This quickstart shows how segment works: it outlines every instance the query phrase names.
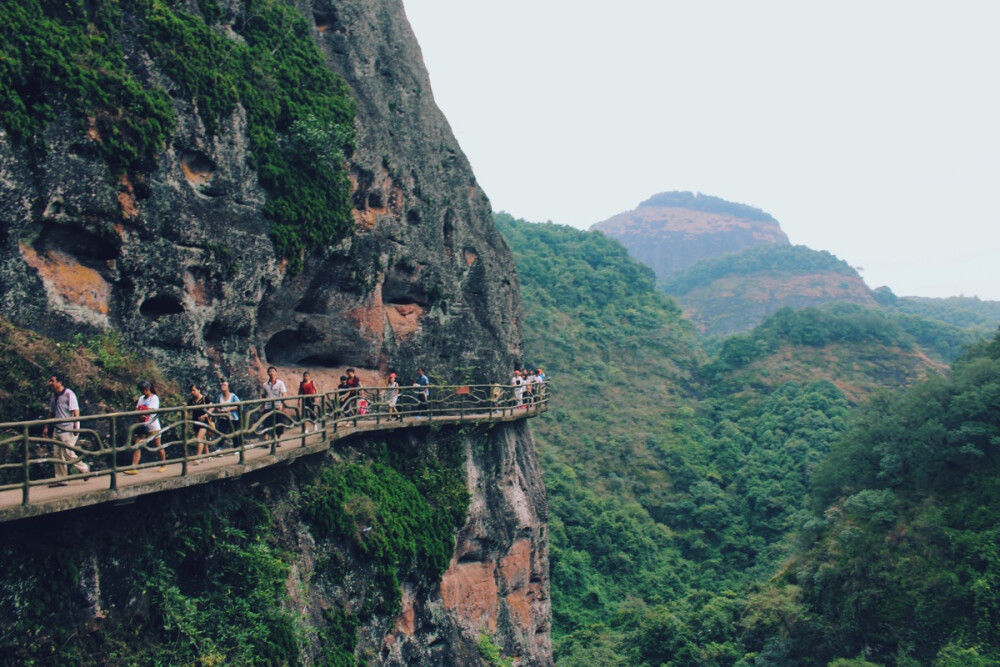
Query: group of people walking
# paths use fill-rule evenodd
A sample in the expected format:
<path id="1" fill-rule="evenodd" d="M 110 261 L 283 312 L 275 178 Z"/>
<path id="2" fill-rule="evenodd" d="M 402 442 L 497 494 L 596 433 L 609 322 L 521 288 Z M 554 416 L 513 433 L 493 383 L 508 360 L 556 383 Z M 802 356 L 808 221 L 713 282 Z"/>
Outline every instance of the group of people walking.
<path id="1" fill-rule="evenodd" d="M 193 465 L 199 465 L 211 454 L 210 447 L 209 432 L 217 433 L 235 449 L 243 448 L 243 429 L 240 419 L 240 397 L 230 389 L 229 381 L 221 380 L 219 393 L 213 402 L 197 383 L 188 384 L 185 418 L 185 442 L 193 438 L 195 446 Z M 287 385 L 278 376 L 277 367 L 267 368 L 267 380 L 259 385 L 258 398 L 263 399 L 262 408 L 263 419 L 255 429 L 260 434 L 274 433 L 279 441 L 291 420 L 285 412 L 288 407 L 294 410 L 306 433 L 319 431 L 321 390 L 308 370 L 303 373 L 295 397 L 290 397 Z M 61 375 L 52 375 L 47 383 L 50 391 L 49 417 L 64 420 L 51 425 L 52 436 L 61 444 L 54 447 L 55 480 L 50 486 L 63 486 L 69 464 L 86 478 L 91 468 L 74 451 L 80 430 L 78 398 Z M 398 408 L 401 392 L 397 374 L 390 371 L 375 397 L 364 389 L 355 369 L 349 367 L 341 377 L 335 395 L 339 414 L 346 417 L 364 416 L 371 409 L 369 399 L 376 397 L 388 420 L 403 420 Z M 137 475 L 143 447 L 157 453 L 160 463 L 157 472 L 166 472 L 166 453 L 162 441 L 163 428 L 157 411 L 161 409 L 160 398 L 152 381 L 141 381 L 138 386 L 140 394 L 133 409 L 140 414 L 139 423 L 133 430 L 131 467 L 122 472 L 128 475 Z M 518 408 L 539 400 L 546 377 L 542 370 L 514 370 L 511 382 L 512 398 Z M 418 368 L 412 383 L 412 400 L 416 401 L 417 418 L 429 413 L 431 381 L 422 368 Z M 495 383 L 492 400 L 495 407 L 504 390 Z M 49 437 L 51 426 L 45 425 L 42 437 Z"/>
<path id="2" fill-rule="evenodd" d="M 547 377 L 542 369 L 537 370 L 523 369 L 519 370 L 515 369 L 510 383 L 514 390 L 514 394 L 519 407 L 536 402 L 541 398 L 541 388 Z"/>

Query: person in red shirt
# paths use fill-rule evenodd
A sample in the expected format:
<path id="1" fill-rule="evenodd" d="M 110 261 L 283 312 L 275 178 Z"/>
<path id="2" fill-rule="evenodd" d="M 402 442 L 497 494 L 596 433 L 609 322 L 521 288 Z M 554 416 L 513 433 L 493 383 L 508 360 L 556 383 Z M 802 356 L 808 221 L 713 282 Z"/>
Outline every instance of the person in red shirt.
<path id="1" fill-rule="evenodd" d="M 306 431 L 314 430 L 319 431 L 319 426 L 314 422 L 317 418 L 316 403 L 317 400 L 315 396 L 319 393 L 318 389 L 309 372 L 305 371 L 299 386 L 298 395 L 306 397 L 301 399 L 302 417 L 307 422 Z"/>

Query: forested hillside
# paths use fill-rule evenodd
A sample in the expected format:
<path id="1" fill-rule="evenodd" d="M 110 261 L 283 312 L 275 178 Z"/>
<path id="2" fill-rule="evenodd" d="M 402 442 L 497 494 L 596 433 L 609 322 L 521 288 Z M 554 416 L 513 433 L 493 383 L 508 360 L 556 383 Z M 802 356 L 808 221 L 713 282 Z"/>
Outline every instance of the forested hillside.
<path id="1" fill-rule="evenodd" d="M 816 531 L 810 487 L 813 472 L 851 427 L 853 404 L 948 368 L 929 359 L 911 329 L 898 316 L 854 305 L 778 312 L 753 332 L 725 341 L 715 356 L 708 356 L 674 302 L 656 293 L 651 272 L 631 260 L 619 244 L 600 235 L 551 224 L 531 224 L 500 213 L 496 221 L 515 253 L 525 301 L 527 359 L 543 360 L 560 398 L 550 415 L 535 424 L 552 510 L 553 634 L 558 665 L 797 665 L 858 656 L 858 651 L 808 654 L 809 639 L 780 632 L 786 608 L 800 612 L 795 621 L 815 617 L 799 594 L 802 583 L 767 584 L 791 557 L 805 559 L 798 531 L 806 524 Z"/>
<path id="2" fill-rule="evenodd" d="M 671 659 L 680 664 L 732 664 L 742 656 L 738 627 L 748 584 L 772 572 L 785 552 L 784 538 L 805 506 L 807 472 L 846 424 L 847 400 L 830 382 L 789 382 L 773 392 L 700 401 L 696 372 L 706 361 L 691 326 L 683 319 L 675 303 L 656 292 L 652 273 L 629 258 L 621 245 L 601 235 L 552 224 L 532 224 L 501 214 L 496 218 L 516 257 L 525 301 L 527 358 L 544 360 L 560 399 L 547 418 L 534 426 L 551 501 L 554 635 L 559 665 L 658 665 Z"/>
<path id="3" fill-rule="evenodd" d="M 703 259 L 684 270 L 662 278 L 659 282 L 661 290 L 679 300 L 686 315 L 704 333 L 710 336 L 723 336 L 751 329 L 771 314 L 785 307 L 802 308 L 833 302 L 849 302 L 875 306 L 876 300 L 856 270 L 830 253 L 799 246 L 771 244 L 751 247 L 732 253 Z"/>
<path id="4" fill-rule="evenodd" d="M 883 397 L 866 406 L 814 475 L 814 513 L 802 528 L 797 555 L 782 568 L 781 575 L 759 592 L 748 626 L 770 664 L 823 665 L 837 657 L 864 656 L 870 664 L 891 665 L 983 666 L 1000 664 L 1000 504 L 1000 335 L 975 347 L 956 363 L 950 378 L 934 378 L 897 397 Z"/>

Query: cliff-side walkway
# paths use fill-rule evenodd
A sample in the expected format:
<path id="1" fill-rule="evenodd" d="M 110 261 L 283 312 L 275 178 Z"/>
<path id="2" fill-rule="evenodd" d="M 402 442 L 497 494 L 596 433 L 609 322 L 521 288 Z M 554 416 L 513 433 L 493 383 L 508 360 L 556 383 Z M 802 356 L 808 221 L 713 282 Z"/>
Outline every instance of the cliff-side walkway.
<path id="1" fill-rule="evenodd" d="M 75 428 L 69 429 L 65 418 L 2 423 L 0 429 L 0 522 L 53 513 L 96 504 L 133 502 L 139 496 L 232 478 L 330 449 L 336 441 L 363 433 L 450 424 L 506 422 L 533 417 L 548 409 L 549 384 L 535 385 L 535 393 L 521 395 L 523 388 L 495 385 L 431 386 L 425 398 L 416 386 L 392 390 L 382 387 L 362 387 L 349 394 L 334 391 L 319 395 L 286 397 L 276 405 L 267 399 L 201 406 L 81 416 Z M 59 426 L 79 437 L 72 448 L 43 433 Z M 62 463 L 57 446 L 74 454 L 68 464 L 71 475 L 52 476 L 53 466 Z M 146 430 L 146 420 L 153 413 L 161 422 L 159 449 Z M 209 453 L 197 456 L 200 429 Z M 74 474 L 73 466 L 80 461 L 90 467 L 87 473 Z M 146 459 L 137 466 L 129 465 L 136 450 Z M 212 420 L 196 421 L 207 409 Z M 159 460 L 160 449 L 166 453 L 166 460 Z"/>

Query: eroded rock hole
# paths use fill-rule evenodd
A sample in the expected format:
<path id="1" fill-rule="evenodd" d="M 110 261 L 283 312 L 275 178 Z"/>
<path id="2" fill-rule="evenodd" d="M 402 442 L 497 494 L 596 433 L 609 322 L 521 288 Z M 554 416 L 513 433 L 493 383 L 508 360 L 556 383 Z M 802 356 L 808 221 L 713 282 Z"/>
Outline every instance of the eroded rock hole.
<path id="1" fill-rule="evenodd" d="M 213 321 L 212 323 L 205 327 L 203 335 L 206 342 L 217 343 L 221 341 L 227 334 L 226 327 L 221 323 L 217 321 Z"/>
<path id="2" fill-rule="evenodd" d="M 45 226 L 33 245 L 36 251 L 43 254 L 55 251 L 74 257 L 79 263 L 95 269 L 107 268 L 109 262 L 116 260 L 119 255 L 119 239 L 111 236 L 103 237 L 79 228 L 53 224 Z"/>
<path id="3" fill-rule="evenodd" d="M 167 295 L 158 295 L 145 300 L 140 307 L 140 313 L 146 317 L 155 318 L 176 314 L 184 312 L 183 304 L 175 297 Z"/>
<path id="4" fill-rule="evenodd" d="M 335 8 L 326 3 L 318 3 L 314 9 L 313 16 L 317 29 L 320 33 L 339 32 L 343 32 L 343 27 L 336 12 Z"/>
<path id="5" fill-rule="evenodd" d="M 203 153 L 196 151 L 186 150 L 181 155 L 181 165 L 186 179 L 198 192 L 206 196 L 215 197 L 224 194 L 219 186 L 213 182 L 217 166 L 213 160 Z"/>

